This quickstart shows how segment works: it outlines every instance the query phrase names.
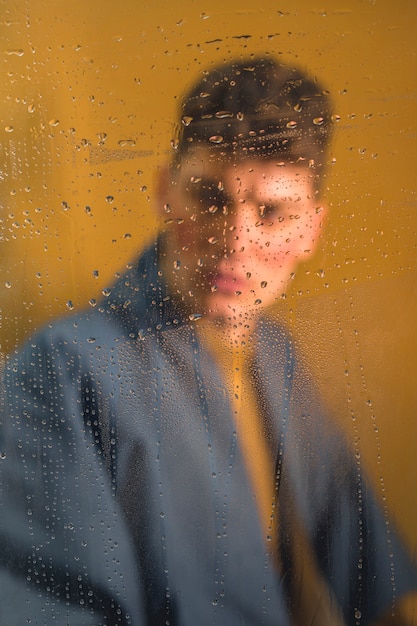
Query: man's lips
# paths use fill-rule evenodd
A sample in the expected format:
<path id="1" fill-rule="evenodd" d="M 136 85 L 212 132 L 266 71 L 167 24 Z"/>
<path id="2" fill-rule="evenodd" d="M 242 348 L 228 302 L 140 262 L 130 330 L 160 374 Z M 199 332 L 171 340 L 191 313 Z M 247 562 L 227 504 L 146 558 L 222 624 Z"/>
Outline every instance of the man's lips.
<path id="1" fill-rule="evenodd" d="M 242 291 L 247 285 L 247 280 L 241 277 L 237 276 L 233 273 L 223 272 L 217 272 L 213 277 L 211 282 L 216 291 L 219 291 L 225 293 L 235 293 L 238 291 Z"/>

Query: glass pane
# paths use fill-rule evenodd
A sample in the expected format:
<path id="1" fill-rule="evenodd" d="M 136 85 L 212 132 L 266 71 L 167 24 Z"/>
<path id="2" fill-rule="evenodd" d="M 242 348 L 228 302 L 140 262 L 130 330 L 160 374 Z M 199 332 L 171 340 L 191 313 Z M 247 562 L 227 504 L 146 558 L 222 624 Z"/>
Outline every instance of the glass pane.
<path id="1" fill-rule="evenodd" d="M 414 25 L 417 10 L 408 2 L 395 11 L 389 1 L 312 4 L 307 0 L 281 10 L 270 0 L 255 8 L 249 1 L 158 3 L 63 2 L 1 0 L 3 54 L 1 136 L 2 321 L 0 331 L 2 369 L 6 371 L 0 439 L 1 623 L 263 624 L 366 624 L 400 604 L 407 614 L 386 623 L 411 623 L 416 599 L 405 605 L 404 594 L 416 587 L 416 574 L 409 562 L 417 550 L 414 442 L 417 436 L 415 383 L 416 227 L 412 150 L 416 132 Z M 270 59 L 289 68 L 286 99 L 270 77 Z M 250 75 L 260 95 L 254 111 L 248 106 Z M 332 136 L 327 152 L 321 144 L 328 123 Z M 304 72 L 311 79 L 314 91 L 305 92 Z M 181 110 L 183 96 L 197 90 Z"/>

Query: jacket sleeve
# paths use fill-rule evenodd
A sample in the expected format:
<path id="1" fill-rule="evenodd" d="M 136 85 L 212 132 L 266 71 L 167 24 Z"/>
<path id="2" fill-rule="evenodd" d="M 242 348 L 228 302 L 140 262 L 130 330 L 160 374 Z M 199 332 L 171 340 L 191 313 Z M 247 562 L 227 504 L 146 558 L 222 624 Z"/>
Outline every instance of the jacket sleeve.
<path id="1" fill-rule="evenodd" d="M 133 550 L 122 515 L 112 491 L 100 450 L 94 438 L 96 419 L 93 390 L 83 360 L 83 347 L 70 334 L 48 329 L 30 343 L 6 366 L 2 396 L 2 412 L 0 427 L 0 623 L 18 626 L 24 623 L 58 623 L 73 626 L 83 624 L 132 624 L 139 626 L 144 623 L 141 598 L 142 592 Z"/>
<path id="2" fill-rule="evenodd" d="M 327 417 L 310 383 L 301 371 L 295 371 L 293 376 L 290 412 L 286 434 L 284 462 L 281 469 L 280 500 L 286 502 L 281 511 L 281 536 L 283 555 L 289 574 L 295 578 L 294 565 L 296 561 L 297 540 L 293 520 L 299 519 L 318 570 L 328 584 L 332 599 L 340 608 L 345 623 L 351 626 L 371 624 L 383 615 L 396 614 L 400 599 L 406 594 L 417 589 L 417 570 L 387 511 L 378 500 L 368 482 L 359 455 L 355 455 L 345 441 L 343 436 Z M 393 617 L 389 623 L 398 624 Z"/>

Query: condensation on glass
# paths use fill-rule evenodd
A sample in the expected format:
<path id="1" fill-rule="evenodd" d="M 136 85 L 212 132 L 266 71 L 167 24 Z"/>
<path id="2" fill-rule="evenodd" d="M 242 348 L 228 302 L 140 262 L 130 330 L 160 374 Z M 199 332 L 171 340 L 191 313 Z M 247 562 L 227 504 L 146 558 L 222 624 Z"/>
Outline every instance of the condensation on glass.
<path id="1" fill-rule="evenodd" d="M 0 431 L 0 624 L 24 624 L 317 625 L 413 624 L 416 602 L 414 464 L 410 448 L 415 435 L 415 223 L 411 145 L 415 138 L 415 100 L 409 76 L 415 75 L 411 24 L 417 11 L 410 5 L 395 15 L 387 2 L 353 2 L 346 8 L 326 0 L 319 11 L 306 0 L 284 12 L 271 1 L 256 9 L 247 2 L 171 5 L 163 0 L 146 10 L 132 2 L 117 7 L 97 2 L 26 3 L 2 1 L 3 64 L 0 139 L 2 150 L 0 205 L 2 236 L 1 414 Z"/>

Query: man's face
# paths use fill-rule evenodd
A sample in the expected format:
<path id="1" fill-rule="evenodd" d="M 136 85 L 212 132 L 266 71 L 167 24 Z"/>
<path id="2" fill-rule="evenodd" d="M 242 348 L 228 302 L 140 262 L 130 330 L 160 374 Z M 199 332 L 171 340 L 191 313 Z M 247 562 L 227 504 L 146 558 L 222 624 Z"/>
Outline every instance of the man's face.
<path id="1" fill-rule="evenodd" d="M 318 239 L 324 213 L 314 198 L 313 175 L 306 167 L 283 163 L 278 160 L 246 159 L 233 163 L 215 158 L 208 149 L 200 148 L 185 156 L 178 172 L 169 183 L 169 188 L 165 196 L 164 218 L 169 231 L 167 257 L 165 269 L 168 282 L 189 306 L 190 313 L 201 314 L 228 322 L 245 322 L 270 305 L 285 292 L 287 284 L 299 261 L 312 253 Z"/>

